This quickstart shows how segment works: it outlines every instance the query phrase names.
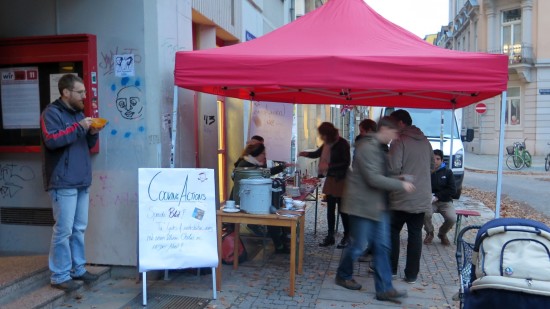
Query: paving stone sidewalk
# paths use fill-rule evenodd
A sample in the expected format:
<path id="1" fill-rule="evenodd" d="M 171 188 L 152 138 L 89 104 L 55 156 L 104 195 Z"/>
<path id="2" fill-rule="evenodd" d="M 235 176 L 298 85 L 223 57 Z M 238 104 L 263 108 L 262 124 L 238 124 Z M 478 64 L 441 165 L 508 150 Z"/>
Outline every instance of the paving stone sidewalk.
<path id="1" fill-rule="evenodd" d="M 444 247 L 436 239 L 433 245 L 423 247 L 420 276 L 416 284 L 410 285 L 398 279 L 393 282 L 398 289 L 406 289 L 410 296 L 400 305 L 375 300 L 373 274 L 368 272 L 369 263 L 356 263 L 356 280 L 364 285 L 362 291 L 349 291 L 334 284 L 335 274 L 342 251 L 334 247 L 322 248 L 317 245 L 325 235 L 326 223 L 326 206 L 319 204 L 318 235 L 313 232 L 314 207 L 309 206 L 306 217 L 304 273 L 296 276 L 296 293 L 294 297 L 288 296 L 289 281 L 288 276 L 289 255 L 272 254 L 272 247 L 268 247 L 266 256 L 257 248 L 246 247 L 251 252 L 259 252 L 253 260 L 240 265 L 239 270 L 233 270 L 232 266 L 224 265 L 222 291 L 218 293 L 218 299 L 211 301 L 208 308 L 401 308 L 455 308 L 458 304 L 451 299 L 458 290 L 458 280 L 455 257 L 456 246 Z M 110 279 L 80 297 L 58 308 L 121 308 L 141 292 L 141 283 L 136 280 L 122 279 Z M 153 280 L 148 283 L 148 292 L 206 298 L 211 298 L 211 275 L 197 276 L 188 272 L 172 272 L 170 281 Z M 463 226 L 484 222 L 492 218 L 492 212 L 478 202 L 465 197 L 455 204 L 457 208 L 475 209 L 482 213 L 482 217 L 471 217 L 463 220 Z M 435 227 L 439 226 L 442 221 L 440 216 L 436 214 L 434 218 Z M 262 246 L 262 242 L 249 241 L 246 246 Z M 401 252 L 405 252 L 406 242 L 403 231 Z M 449 236 L 455 235 L 452 229 Z"/>

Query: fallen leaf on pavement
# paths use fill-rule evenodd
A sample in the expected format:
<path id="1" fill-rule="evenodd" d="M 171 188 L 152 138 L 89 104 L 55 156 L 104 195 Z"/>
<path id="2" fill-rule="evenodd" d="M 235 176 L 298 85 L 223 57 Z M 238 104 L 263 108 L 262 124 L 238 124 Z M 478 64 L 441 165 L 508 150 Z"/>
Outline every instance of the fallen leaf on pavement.
<path id="1" fill-rule="evenodd" d="M 526 218 L 541 222 L 547 225 L 550 225 L 550 217 L 547 216 L 528 205 L 511 199 L 504 194 L 501 203 L 501 217 L 507 217 Z M 487 207 L 494 211 L 496 204 L 496 194 L 492 192 L 487 192 L 469 187 L 463 187 L 463 194 L 468 196 L 483 203 Z"/>

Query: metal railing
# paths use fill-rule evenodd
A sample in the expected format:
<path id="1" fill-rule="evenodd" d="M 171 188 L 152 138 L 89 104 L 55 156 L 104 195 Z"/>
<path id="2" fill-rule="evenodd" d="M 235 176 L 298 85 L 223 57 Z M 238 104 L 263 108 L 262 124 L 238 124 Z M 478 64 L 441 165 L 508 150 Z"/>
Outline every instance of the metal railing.
<path id="1" fill-rule="evenodd" d="M 509 59 L 509 64 L 513 65 L 516 64 L 534 64 L 533 53 L 533 49 L 532 45 L 524 43 L 519 44 L 504 45 L 501 49 L 487 51 L 490 53 L 500 54 L 504 54 L 508 55 Z"/>

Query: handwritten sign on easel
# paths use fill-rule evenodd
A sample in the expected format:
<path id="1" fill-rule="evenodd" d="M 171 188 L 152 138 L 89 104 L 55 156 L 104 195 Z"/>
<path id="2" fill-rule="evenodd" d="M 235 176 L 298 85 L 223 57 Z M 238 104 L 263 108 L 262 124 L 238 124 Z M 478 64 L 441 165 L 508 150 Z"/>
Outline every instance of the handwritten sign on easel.
<path id="1" fill-rule="evenodd" d="M 264 143 L 267 149 L 267 153 L 268 159 L 287 162 L 290 161 L 293 120 L 293 113 L 294 105 L 290 104 L 267 102 L 253 102 L 251 111 L 249 127 L 249 138 L 255 135 L 262 136 L 265 141 Z"/>
<path id="2" fill-rule="evenodd" d="M 210 169 L 150 168 L 140 168 L 139 173 L 139 272 L 145 272 L 151 270 L 178 269 L 200 267 L 215 267 L 218 263 L 216 223 L 215 184 L 214 170 Z"/>

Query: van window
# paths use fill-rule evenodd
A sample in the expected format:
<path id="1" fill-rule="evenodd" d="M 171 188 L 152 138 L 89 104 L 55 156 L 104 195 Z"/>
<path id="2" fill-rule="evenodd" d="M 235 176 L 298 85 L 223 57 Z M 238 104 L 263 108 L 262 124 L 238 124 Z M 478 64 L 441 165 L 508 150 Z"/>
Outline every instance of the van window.
<path id="1" fill-rule="evenodd" d="M 425 109 L 415 109 L 405 108 L 410 113 L 414 125 L 421 129 L 428 138 L 439 138 L 441 134 L 441 110 Z M 451 138 L 451 132 L 452 110 L 443 110 L 444 118 L 444 138 Z M 455 122 L 453 138 L 459 138 L 458 127 Z M 389 116 L 396 108 L 386 108 L 384 115 Z"/>

